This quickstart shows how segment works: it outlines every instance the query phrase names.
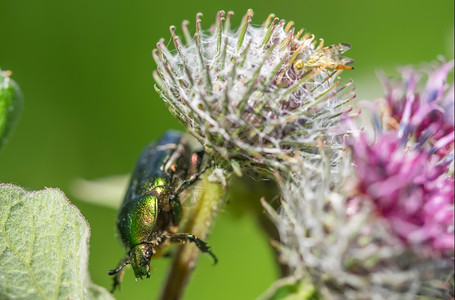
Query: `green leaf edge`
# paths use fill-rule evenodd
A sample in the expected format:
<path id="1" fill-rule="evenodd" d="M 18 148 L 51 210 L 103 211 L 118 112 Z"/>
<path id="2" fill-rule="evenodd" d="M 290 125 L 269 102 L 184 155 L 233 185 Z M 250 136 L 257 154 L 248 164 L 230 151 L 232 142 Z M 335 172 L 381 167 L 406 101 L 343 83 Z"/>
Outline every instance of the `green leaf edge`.
<path id="1" fill-rule="evenodd" d="M 28 191 L 22 187 L 7 183 L 0 183 L 0 192 L 2 192 L 6 189 L 12 189 L 21 194 L 28 195 L 35 195 L 44 194 L 49 192 L 54 193 L 60 199 L 64 199 L 65 203 L 62 205 L 66 205 L 69 211 L 75 212 L 85 226 L 85 229 L 83 233 L 80 237 L 80 242 L 83 247 L 82 247 L 79 264 L 86 266 L 81 269 L 81 275 L 85 284 L 83 289 L 87 290 L 86 299 L 114 299 L 114 297 L 103 287 L 96 285 L 92 282 L 88 271 L 89 251 L 90 227 L 88 222 L 76 206 L 70 202 L 70 201 L 60 189 L 56 188 L 45 188 L 42 190 L 32 191 Z M 0 289 L 0 298 L 3 299 L 2 291 Z M 3 277 L 0 273 L 0 278 Z"/>
<path id="2" fill-rule="evenodd" d="M 23 95 L 18 85 L 14 80 L 10 78 L 10 72 L 6 71 L 2 71 L 0 68 L 0 151 L 6 143 L 8 138 L 16 125 L 23 107 Z"/>

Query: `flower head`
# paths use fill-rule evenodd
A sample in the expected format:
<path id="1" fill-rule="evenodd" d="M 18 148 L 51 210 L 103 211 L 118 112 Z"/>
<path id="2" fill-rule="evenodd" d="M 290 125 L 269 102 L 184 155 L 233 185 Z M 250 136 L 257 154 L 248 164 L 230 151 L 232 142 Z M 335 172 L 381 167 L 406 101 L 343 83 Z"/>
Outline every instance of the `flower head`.
<path id="1" fill-rule="evenodd" d="M 364 134 L 352 140 L 353 159 L 357 181 L 356 197 L 361 197 L 356 201 L 372 201 L 377 215 L 387 221 L 390 230 L 410 247 L 413 251 L 433 255 L 448 253 L 453 255 L 454 245 L 454 185 L 453 178 L 448 178 L 445 173 L 447 167 L 439 163 L 436 156 L 432 156 L 426 149 L 409 149 L 401 146 L 401 139 L 392 133 L 380 136 L 374 143 L 369 144 Z"/>
<path id="2" fill-rule="evenodd" d="M 357 179 L 356 194 L 365 201 L 372 201 L 378 215 L 387 221 L 393 233 L 414 250 L 433 255 L 453 255 L 454 245 L 454 179 L 450 169 L 453 164 L 454 138 L 454 113 L 453 83 L 449 84 L 447 79 L 454 66 L 454 61 L 440 64 L 428 72 L 427 81 L 423 85 L 420 79 L 425 77 L 425 73 L 408 67 L 402 69 L 402 78 L 398 80 L 384 80 L 386 91 L 385 101 L 376 103 L 381 113 L 376 126 L 378 133 L 376 140 L 372 142 L 363 134 L 352 137 L 350 142 Z"/>
<path id="3" fill-rule="evenodd" d="M 403 85 L 387 80 L 387 100 L 382 103 L 381 118 L 376 118 L 376 136 L 374 140 L 354 129 L 347 139 L 350 151 L 334 164 L 325 160 L 321 154 L 323 160 L 293 157 L 290 171 L 281 184 L 282 206 L 278 214 L 265 204 L 280 233 L 281 260 L 290 267 L 293 276 L 304 282 L 309 278 L 326 299 L 415 299 L 417 295 L 447 299 L 450 293 L 448 279 L 453 275 L 454 235 L 454 180 L 449 168 L 453 159 L 453 112 L 445 110 L 453 106 L 453 88 L 446 83 L 448 73 L 454 65 L 447 62 L 430 74 L 424 90 L 420 88 L 416 77 L 418 73 L 408 68 L 404 73 Z"/>
<path id="4" fill-rule="evenodd" d="M 454 87 L 453 83 L 448 84 L 447 80 L 449 73 L 453 71 L 454 65 L 454 61 L 450 61 L 438 66 L 427 72 L 417 71 L 410 67 L 403 68 L 401 71 L 402 76 L 400 80 L 383 79 L 386 91 L 386 96 L 380 108 L 381 114 L 380 118 L 383 123 L 377 124 L 381 130 L 397 131 L 398 135 L 402 138 L 404 144 L 410 142 L 414 143 L 416 147 L 426 147 L 433 152 L 437 152 L 441 158 L 442 157 L 453 154 L 454 144 Z M 419 84 L 425 76 L 427 78 L 426 85 Z"/>
<path id="5" fill-rule="evenodd" d="M 346 154 L 341 161 L 340 169 L 330 168 L 330 163 L 326 160 L 309 162 L 308 159 L 295 158 L 291 175 L 281 184 L 282 196 L 282 205 L 278 213 L 264 203 L 280 234 L 280 260 L 290 268 L 292 277 L 300 279 L 304 284 L 308 284 L 308 277 L 324 299 L 414 299 L 419 295 L 445 298 L 449 290 L 447 280 L 453 272 L 453 265 L 450 258 L 436 255 L 423 255 L 420 246 L 437 246 L 447 250 L 449 239 L 446 222 L 450 217 L 450 213 L 445 209 L 450 205 L 438 198 L 444 198 L 443 191 L 437 192 L 420 207 L 414 207 L 412 203 L 393 202 L 386 207 L 391 210 L 398 209 L 398 213 L 388 212 L 388 215 L 396 217 L 398 227 L 407 222 L 408 234 L 420 238 L 413 241 L 412 248 L 400 230 L 396 235 L 398 228 L 389 226 L 388 219 L 378 217 L 378 203 L 363 198 L 351 196 L 358 174 Z M 418 218 L 424 219 L 426 223 L 420 227 L 413 222 Z M 394 147 L 385 143 L 378 146 L 383 150 Z M 370 178 L 375 182 L 377 174 L 373 169 Z M 380 199 L 385 202 L 389 199 Z"/>
<path id="6" fill-rule="evenodd" d="M 353 69 L 347 65 L 353 61 L 339 56 L 351 47 L 345 43 L 324 47 L 322 38 L 317 46 L 313 35 L 303 34 L 303 30 L 296 32 L 292 25 L 271 15 L 261 27 L 250 26 L 253 10 L 248 10 L 238 31 L 230 29 L 230 12 L 225 16 L 223 11 L 218 13 L 215 25 L 210 32 L 201 31 L 201 13 L 196 16 L 196 34 L 191 38 L 186 21 L 182 24 L 185 46 L 172 25 L 171 34 L 176 50 L 170 51 L 161 40 L 153 54 L 157 64 L 155 75 L 158 91 L 173 115 L 205 146 L 205 150 L 229 162 L 237 171 L 246 166 L 279 167 L 279 161 L 296 150 L 312 153 L 317 137 L 332 137 L 336 134 L 330 130 L 338 121 L 344 109 L 343 105 L 354 97 L 343 92 L 353 92 L 348 87 L 351 83 L 340 85 L 342 79 L 336 78 L 343 69 Z"/>

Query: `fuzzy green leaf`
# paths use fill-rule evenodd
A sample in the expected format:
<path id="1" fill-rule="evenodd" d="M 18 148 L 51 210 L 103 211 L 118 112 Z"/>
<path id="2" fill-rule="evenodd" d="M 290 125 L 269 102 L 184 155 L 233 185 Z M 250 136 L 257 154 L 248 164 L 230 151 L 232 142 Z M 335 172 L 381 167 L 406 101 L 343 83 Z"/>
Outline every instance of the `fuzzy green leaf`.
<path id="1" fill-rule="evenodd" d="M 0 150 L 6 142 L 8 136 L 12 130 L 17 120 L 23 105 L 22 94 L 19 89 L 17 85 L 13 80 L 9 78 L 10 72 L 0 70 Z"/>
<path id="2" fill-rule="evenodd" d="M 19 187 L 8 184 L 0 184 L 0 299 L 113 299 L 106 290 L 91 283 L 87 268 L 88 260 L 88 243 L 90 232 L 89 226 L 77 208 L 71 204 L 59 189 L 47 189 L 39 191 L 29 192 Z"/>

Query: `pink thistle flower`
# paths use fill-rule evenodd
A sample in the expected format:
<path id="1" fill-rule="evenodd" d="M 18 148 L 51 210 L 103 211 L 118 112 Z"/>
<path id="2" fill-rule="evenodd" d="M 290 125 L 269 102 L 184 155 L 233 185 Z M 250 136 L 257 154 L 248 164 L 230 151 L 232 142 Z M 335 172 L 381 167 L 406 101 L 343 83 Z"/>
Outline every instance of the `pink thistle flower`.
<path id="1" fill-rule="evenodd" d="M 422 73 L 414 70 L 408 67 L 401 70 L 402 76 L 401 82 L 385 79 L 384 83 L 386 91 L 386 97 L 381 117 L 384 127 L 389 130 L 397 130 L 404 144 L 411 140 L 415 141 L 417 147 L 428 147 L 432 152 L 436 152 L 442 158 L 453 152 L 454 146 L 454 88 L 453 83 L 448 85 L 447 80 L 449 73 L 454 69 L 454 60 L 441 65 L 428 75 L 427 81 L 423 90 L 419 88 L 420 78 L 424 77 Z"/>
<path id="2" fill-rule="evenodd" d="M 441 252 L 453 245 L 450 234 L 451 204 L 454 200 L 444 193 L 453 193 L 453 189 L 445 189 L 438 191 L 436 187 L 440 181 L 437 168 L 430 168 L 419 175 L 418 168 L 426 164 L 421 153 L 410 155 L 400 146 L 400 139 L 386 134 L 377 144 L 378 150 L 367 143 L 364 135 L 360 136 L 354 147 L 357 152 L 357 170 L 346 155 L 340 158 L 338 168 L 331 168 L 332 163 L 324 154 L 319 161 L 296 156 L 293 160 L 292 171 L 286 179 L 279 178 L 282 194 L 281 207 L 277 212 L 263 200 L 263 204 L 280 233 L 280 261 L 288 266 L 291 274 L 286 280 L 280 280 L 269 289 L 266 295 L 276 295 L 283 286 L 305 287 L 305 291 L 317 290 L 321 299 L 415 299 L 428 297 L 432 299 L 447 299 L 451 293 L 449 278 L 453 272 L 453 258 L 436 254 L 432 247 Z M 359 173 L 366 178 L 357 195 L 352 195 Z M 302 300 L 311 298 L 295 297 Z M 404 156 L 405 163 L 400 163 Z M 414 167 L 413 161 L 418 162 Z"/>
<path id="3" fill-rule="evenodd" d="M 368 143 L 365 135 L 361 135 L 351 143 L 356 174 L 358 179 L 357 188 L 358 197 L 362 199 L 371 200 L 374 205 L 377 215 L 387 221 L 390 230 L 408 246 L 420 253 L 441 255 L 453 253 L 454 247 L 454 184 L 453 179 L 446 176 L 446 166 L 437 163 L 437 157 L 433 155 L 426 149 L 411 149 L 402 147 L 402 141 L 398 136 L 391 134 L 384 134 L 373 144 Z"/>

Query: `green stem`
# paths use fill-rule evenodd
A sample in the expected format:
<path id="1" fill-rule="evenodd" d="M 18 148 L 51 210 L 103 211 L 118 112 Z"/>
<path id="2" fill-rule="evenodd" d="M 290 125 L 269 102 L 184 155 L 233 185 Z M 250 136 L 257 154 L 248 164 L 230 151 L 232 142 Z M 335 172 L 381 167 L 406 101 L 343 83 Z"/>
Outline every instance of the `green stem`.
<path id="1" fill-rule="evenodd" d="M 198 237 L 203 240 L 206 240 L 217 213 L 224 204 L 226 191 L 224 183 L 218 182 L 213 182 L 210 177 L 215 168 L 211 168 L 205 172 L 201 181 L 195 189 L 196 203 L 190 209 L 188 216 L 188 220 L 182 232 L 190 233 Z M 160 298 L 162 300 L 175 300 L 181 298 L 187 283 L 196 264 L 200 251 L 194 244 L 184 245 L 179 246 L 173 258 L 173 262 Z"/>

